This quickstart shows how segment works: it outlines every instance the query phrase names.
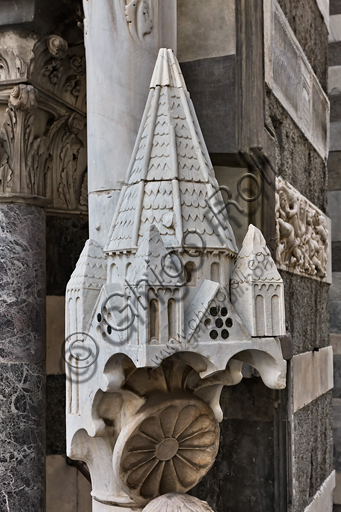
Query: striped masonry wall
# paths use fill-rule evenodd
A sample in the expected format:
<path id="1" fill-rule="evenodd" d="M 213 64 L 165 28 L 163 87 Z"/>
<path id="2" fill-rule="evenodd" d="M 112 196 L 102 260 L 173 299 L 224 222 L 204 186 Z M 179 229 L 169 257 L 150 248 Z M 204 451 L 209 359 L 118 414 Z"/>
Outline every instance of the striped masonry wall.
<path id="1" fill-rule="evenodd" d="M 65 336 L 65 291 L 67 283 L 76 264 L 80 253 L 88 237 L 87 218 L 82 216 L 72 217 L 60 216 L 47 214 L 47 286 L 46 309 L 46 371 L 47 375 L 46 384 L 47 399 L 46 420 L 46 512 L 91 512 L 92 508 L 91 491 L 91 485 L 77 469 L 66 462 L 65 387 L 66 382 L 65 365 L 62 355 L 62 348 Z"/>
<path id="2" fill-rule="evenodd" d="M 334 464 L 336 472 L 336 487 L 334 493 L 334 512 L 341 512 L 341 221 L 341 98 L 341 0 L 330 0 L 330 24 L 329 47 L 329 71 L 328 90 L 331 107 L 330 130 L 330 149 L 328 165 L 329 176 L 328 207 L 328 213 L 332 221 L 332 260 L 333 282 L 330 289 L 330 319 L 331 341 L 334 352 L 334 374 L 335 386 L 333 392 L 333 404 Z"/>

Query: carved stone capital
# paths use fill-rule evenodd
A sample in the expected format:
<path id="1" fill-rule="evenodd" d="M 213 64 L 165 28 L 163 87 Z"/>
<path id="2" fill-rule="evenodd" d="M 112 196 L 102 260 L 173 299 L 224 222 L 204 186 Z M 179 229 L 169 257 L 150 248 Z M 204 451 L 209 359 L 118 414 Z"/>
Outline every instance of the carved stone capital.
<path id="1" fill-rule="evenodd" d="M 77 45 L 70 48 L 64 39 L 56 35 L 50 35 L 39 38 L 33 34 L 22 35 L 18 32 L 5 32 L 0 35 L 0 103 L 7 103 L 8 107 L 4 114 L 0 115 L 0 193 L 4 202 L 6 197 L 21 198 L 32 195 L 47 198 L 51 209 L 59 211 L 87 212 L 87 178 L 85 96 L 85 68 L 84 45 Z"/>
<path id="2" fill-rule="evenodd" d="M 0 133 L 0 193 L 9 194 L 16 198 L 18 194 L 46 197 L 53 208 L 87 212 L 87 189 L 85 127 L 86 122 L 85 117 L 76 112 L 65 115 L 45 125 L 44 135 L 40 135 L 41 131 L 39 113 L 37 100 L 38 92 L 32 85 L 20 84 L 15 86 L 9 96 L 8 105 Z"/>

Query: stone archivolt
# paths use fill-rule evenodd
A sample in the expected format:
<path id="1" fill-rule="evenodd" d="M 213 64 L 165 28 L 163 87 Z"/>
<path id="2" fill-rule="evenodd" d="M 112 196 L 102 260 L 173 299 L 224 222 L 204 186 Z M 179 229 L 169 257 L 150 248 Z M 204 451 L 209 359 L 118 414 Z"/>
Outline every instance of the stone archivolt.
<path id="1" fill-rule="evenodd" d="M 67 450 L 69 456 L 87 462 L 91 474 L 95 501 L 135 509 L 143 506 L 159 495 L 174 491 L 185 492 L 195 486 L 211 467 L 215 459 L 219 443 L 220 395 L 223 385 L 237 385 L 243 377 L 241 370 L 244 362 L 256 367 L 266 385 L 274 389 L 285 388 L 286 363 L 283 359 L 278 336 L 285 334 L 283 283 L 270 255 L 261 278 L 253 277 L 243 288 L 243 293 L 229 296 L 233 267 L 241 268 L 265 241 L 259 230 L 251 225 L 239 256 L 232 230 L 225 213 L 214 215 L 223 202 L 203 137 L 178 62 L 171 51 L 162 49 L 159 54 L 141 126 L 105 248 L 91 240 L 87 243 L 67 288 L 66 356 L 67 386 Z M 85 331 L 78 349 L 94 353 L 93 344 L 97 346 L 94 364 L 87 369 L 80 358 L 72 365 L 72 352 L 77 344 L 77 335 Z M 183 502 L 185 510 L 196 510 L 189 499 L 177 496 L 173 505 Z M 254 319 L 249 323 L 241 318 L 249 302 L 254 308 L 249 314 Z M 254 303 L 259 295 L 264 302 L 256 317 Z M 200 510 L 208 510 L 202 503 Z"/>
<path id="2" fill-rule="evenodd" d="M 277 177 L 276 184 L 276 260 L 280 268 L 312 277 L 316 277 L 324 279 L 327 277 L 327 270 L 330 247 L 330 235 L 327 225 L 327 217 L 314 205 L 303 196 L 293 187 L 282 179 Z"/>
<path id="3" fill-rule="evenodd" d="M 9 104 L 2 119 L 0 131 L 0 192 L 8 196 L 29 195 L 49 198 L 52 209 L 87 211 L 86 139 L 85 116 L 85 67 L 84 48 L 80 45 L 69 49 L 66 41 L 58 36 L 52 35 L 39 40 L 29 35 L 24 42 L 16 33 L 8 33 L 0 37 L 0 102 Z"/>

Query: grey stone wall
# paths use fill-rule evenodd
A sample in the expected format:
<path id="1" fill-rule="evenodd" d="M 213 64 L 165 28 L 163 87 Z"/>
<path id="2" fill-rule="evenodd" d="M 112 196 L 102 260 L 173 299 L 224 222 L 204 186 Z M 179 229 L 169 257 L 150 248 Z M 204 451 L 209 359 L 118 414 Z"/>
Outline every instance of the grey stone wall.
<path id="1" fill-rule="evenodd" d="M 332 393 L 328 392 L 315 400 L 294 414 L 295 450 L 295 476 L 296 482 L 294 504 L 292 508 L 292 512 L 302 512 L 309 504 L 323 483 L 333 470 L 332 418 Z"/>
<path id="2" fill-rule="evenodd" d="M 276 392 L 267 388 L 258 377 L 245 378 L 238 386 L 225 388 L 222 394 L 221 403 L 225 417 L 221 425 L 221 436 L 219 453 L 215 464 L 207 476 L 193 491 L 195 495 L 209 503 L 215 512 L 243 512 L 250 509 L 254 512 L 286 512 L 287 492 L 287 486 L 286 475 L 280 471 L 280 466 L 286 467 L 286 452 L 281 449 L 287 434 L 286 392 Z"/>
<path id="3" fill-rule="evenodd" d="M 334 446 L 334 467 L 336 471 L 336 488 L 334 494 L 334 511 L 339 512 L 341 508 L 341 484 L 340 480 L 341 474 L 341 232 L 340 228 L 341 212 L 340 206 L 341 196 L 341 141 L 340 136 L 341 106 L 341 82 L 339 69 L 341 64 L 341 44 L 340 37 L 336 35 L 334 29 L 329 46 L 329 80 L 328 89 L 331 106 L 331 140 L 328 164 L 329 177 L 328 206 L 328 212 L 332 222 L 332 260 L 333 282 L 330 289 L 330 324 L 331 340 L 334 352 L 334 382 L 335 386 L 333 392 L 333 424 Z M 336 29 L 340 30 L 338 19 L 341 13 L 341 4 L 339 0 L 331 0 L 330 5 L 331 23 Z"/>
<path id="4" fill-rule="evenodd" d="M 324 89 L 327 90 L 328 60 L 328 30 L 325 24 L 320 10 L 317 4 L 316 0 L 278 0 L 281 7 L 289 23 L 321 84 Z"/>

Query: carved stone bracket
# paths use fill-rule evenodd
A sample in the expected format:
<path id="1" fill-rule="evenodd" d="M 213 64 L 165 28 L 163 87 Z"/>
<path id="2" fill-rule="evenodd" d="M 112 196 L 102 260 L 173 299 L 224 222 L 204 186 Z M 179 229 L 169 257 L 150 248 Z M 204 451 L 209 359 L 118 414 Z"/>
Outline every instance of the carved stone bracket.
<path id="1" fill-rule="evenodd" d="M 330 219 L 320 210 L 303 196 L 291 185 L 281 178 L 277 178 L 276 183 L 276 254 L 277 266 L 282 269 L 309 277 L 321 279 L 330 282 L 331 276 L 331 260 L 330 256 L 331 240 L 331 232 Z"/>
<path id="2" fill-rule="evenodd" d="M 222 207 L 223 201 L 199 125 L 177 61 L 172 51 L 162 49 L 159 53 L 141 126 L 105 247 L 93 240 L 87 241 L 67 288 L 65 361 L 67 377 L 67 452 L 69 457 L 86 462 L 91 474 L 95 512 L 97 504 L 136 510 L 168 510 L 209 511 L 208 506 L 183 495 L 198 483 L 211 468 L 217 455 L 219 440 L 219 423 L 223 418 L 219 397 L 223 387 L 236 385 L 243 379 L 242 368 L 245 363 L 257 369 L 265 385 L 273 389 L 283 389 L 286 384 L 286 363 L 283 359 L 279 337 L 285 335 L 284 292 L 281 278 L 260 231 L 251 224 L 239 255 L 232 229 Z M 201 240 L 202 250 L 200 255 L 189 246 L 193 234 Z M 205 201 L 214 197 L 212 209 L 221 213 L 219 221 Z M 176 492 L 182 495 L 164 497 L 153 503 L 160 496 Z M 260 266 L 253 263 L 259 255 Z"/>

